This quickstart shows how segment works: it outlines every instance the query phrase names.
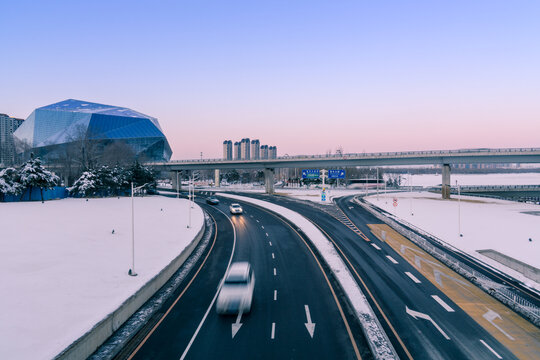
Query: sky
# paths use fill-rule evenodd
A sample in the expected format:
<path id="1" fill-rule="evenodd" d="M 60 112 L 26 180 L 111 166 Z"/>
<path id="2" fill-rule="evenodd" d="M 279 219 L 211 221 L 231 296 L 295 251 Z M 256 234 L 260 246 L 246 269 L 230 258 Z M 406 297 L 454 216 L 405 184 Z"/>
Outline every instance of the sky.
<path id="1" fill-rule="evenodd" d="M 212 158 L 221 157 L 223 140 L 258 139 L 264 144 L 278 146 L 278 155 L 321 154 L 341 148 L 345 153 L 499 147 L 540 147 L 540 2 L 535 0 L 375 1 L 360 0 L 322 1 L 315 0 L 229 1 L 190 0 L 180 1 L 19 1 L 0 0 L 2 23 L 0 30 L 0 112 L 25 119 L 36 108 L 71 98 L 131 108 L 157 118 L 173 150 L 173 159 Z"/>

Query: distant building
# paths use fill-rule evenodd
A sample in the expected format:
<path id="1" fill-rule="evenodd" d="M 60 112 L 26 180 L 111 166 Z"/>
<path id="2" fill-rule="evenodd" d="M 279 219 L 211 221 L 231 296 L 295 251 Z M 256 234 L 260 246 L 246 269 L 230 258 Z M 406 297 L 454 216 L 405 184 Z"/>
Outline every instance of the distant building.
<path id="1" fill-rule="evenodd" d="M 252 140 L 251 143 L 251 159 L 256 160 L 260 159 L 260 142 L 257 138 L 257 140 Z"/>
<path id="2" fill-rule="evenodd" d="M 268 149 L 269 155 L 268 159 L 277 159 L 277 147 L 275 146 L 270 146 Z"/>
<path id="3" fill-rule="evenodd" d="M 14 142 L 13 138 L 13 134 L 17 128 L 25 121 L 22 119 L 11 117 L 6 114 L 0 114 L 0 165 L 4 166 L 14 164 L 16 159 L 16 154 Z"/>
<path id="4" fill-rule="evenodd" d="M 250 160 L 251 156 L 250 155 L 250 140 L 249 138 L 245 138 L 241 140 L 241 159 L 244 160 Z"/>
<path id="5" fill-rule="evenodd" d="M 223 143 L 223 159 L 226 160 L 233 160 L 233 145 L 231 140 L 225 140 Z"/>
<path id="6" fill-rule="evenodd" d="M 241 158 L 241 146 L 240 142 L 235 142 L 234 145 L 233 149 L 234 153 L 234 160 L 240 160 Z"/>
<path id="7" fill-rule="evenodd" d="M 260 159 L 269 159 L 269 149 L 268 145 L 262 145 L 260 148 Z"/>

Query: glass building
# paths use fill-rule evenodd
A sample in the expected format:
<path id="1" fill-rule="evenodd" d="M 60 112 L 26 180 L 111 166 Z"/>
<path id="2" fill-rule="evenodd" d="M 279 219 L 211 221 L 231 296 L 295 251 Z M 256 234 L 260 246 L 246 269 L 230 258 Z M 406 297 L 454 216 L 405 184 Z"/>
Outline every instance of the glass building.
<path id="1" fill-rule="evenodd" d="M 16 140 L 19 152 L 31 150 L 35 154 L 42 157 L 46 161 L 58 158 L 67 145 L 81 140 L 94 142 L 102 151 L 109 143 L 120 142 L 129 146 L 136 156 L 142 161 L 169 161 L 172 154 L 169 144 L 159 124 L 157 119 L 127 108 L 119 107 L 70 99 L 61 102 L 35 109 L 31 114 L 13 134 Z"/>

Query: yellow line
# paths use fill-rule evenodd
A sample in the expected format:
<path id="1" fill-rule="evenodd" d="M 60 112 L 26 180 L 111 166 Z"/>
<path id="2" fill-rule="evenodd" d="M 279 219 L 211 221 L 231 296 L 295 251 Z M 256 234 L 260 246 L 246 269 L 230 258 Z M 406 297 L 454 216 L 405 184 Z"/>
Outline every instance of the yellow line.
<path id="1" fill-rule="evenodd" d="M 212 251 L 216 241 L 217 235 L 217 224 L 214 217 L 210 213 L 209 215 L 213 221 L 215 225 L 215 233 L 214 237 L 213 242 L 209 251 L 197 271 L 181 293 L 179 295 L 160 319 L 131 354 L 128 358 L 128 360 L 131 360 L 145 343 L 148 339 L 171 311 L 190 286 L 199 273 L 206 261 Z"/>
<path id="2" fill-rule="evenodd" d="M 355 353 L 357 359 L 361 360 L 362 358 L 360 354 L 355 340 L 345 315 L 333 288 L 322 266 L 313 251 L 301 235 L 288 223 L 282 219 L 282 218 L 263 208 L 253 204 L 250 204 L 257 207 L 263 211 L 268 213 L 273 216 L 274 216 L 293 230 L 299 237 L 304 243 L 314 258 L 322 273 L 333 296 L 347 331 Z"/>
<path id="3" fill-rule="evenodd" d="M 330 235 L 323 230 L 320 226 L 312 222 L 313 224 L 323 232 L 339 251 L 344 259 L 345 259 L 356 276 L 360 281 L 368 293 L 370 297 L 373 301 L 386 322 L 392 331 L 408 358 L 412 360 L 413 358 L 412 356 L 403 342 L 392 325 L 380 306 L 365 283 L 356 270 L 348 258 L 337 244 Z"/>

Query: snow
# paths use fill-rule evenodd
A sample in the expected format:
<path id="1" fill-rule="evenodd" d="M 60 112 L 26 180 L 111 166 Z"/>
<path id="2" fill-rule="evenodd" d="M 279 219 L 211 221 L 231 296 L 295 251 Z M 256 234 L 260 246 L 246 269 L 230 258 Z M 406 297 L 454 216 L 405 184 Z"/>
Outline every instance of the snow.
<path id="1" fill-rule="evenodd" d="M 221 196 L 236 199 L 264 207 L 281 215 L 293 223 L 310 239 L 311 243 L 315 246 L 326 262 L 343 288 L 357 314 L 357 316 L 367 334 L 368 339 L 373 346 L 372 350 L 376 355 L 377 358 L 383 358 L 390 359 L 395 358 L 393 354 L 393 349 L 364 295 L 348 269 L 332 244 L 314 224 L 298 213 L 284 207 L 261 200 L 255 199 L 249 197 L 220 193 Z"/>
<path id="2" fill-rule="evenodd" d="M 467 196 L 461 196 L 459 206 L 456 194 L 449 200 L 443 200 L 440 194 L 425 192 L 402 192 L 379 196 L 379 201 L 375 195 L 367 196 L 366 200 L 399 218 L 435 236 L 461 250 L 484 261 L 510 275 L 516 277 L 534 287 L 539 287 L 534 281 L 525 278 L 509 268 L 476 252 L 477 250 L 492 249 L 519 260 L 540 269 L 540 205 L 486 198 Z M 461 214 L 461 232 L 464 237 L 459 237 L 459 228 L 458 206 Z M 397 207 L 393 206 L 393 198 L 397 199 Z"/>
<path id="3" fill-rule="evenodd" d="M 459 185 L 466 186 L 483 185 L 481 186 L 500 185 L 540 185 L 540 172 L 532 172 L 530 173 L 511 173 L 489 174 L 451 174 L 451 183 L 453 187 L 457 179 Z M 410 175 L 411 179 L 411 184 L 408 183 L 408 174 L 401 174 L 401 185 L 404 186 L 409 186 L 407 185 L 428 187 L 435 186 L 440 186 L 442 181 L 442 174 L 414 174 Z"/>
<path id="4" fill-rule="evenodd" d="M 189 205 L 188 200 L 156 197 L 135 198 L 135 269 L 139 276 L 131 277 L 126 274 L 131 267 L 131 198 L 81 199 L 67 199 L 42 203 L 38 202 L 0 203 L 0 218 L 2 233 L 0 240 L 0 271 L 2 278 L 0 337 L 1 357 L 7 359 L 51 359 L 114 310 L 171 262 L 192 240 L 203 225 L 204 217 L 202 210 L 196 205 L 191 211 L 192 228 L 187 228 Z"/>

